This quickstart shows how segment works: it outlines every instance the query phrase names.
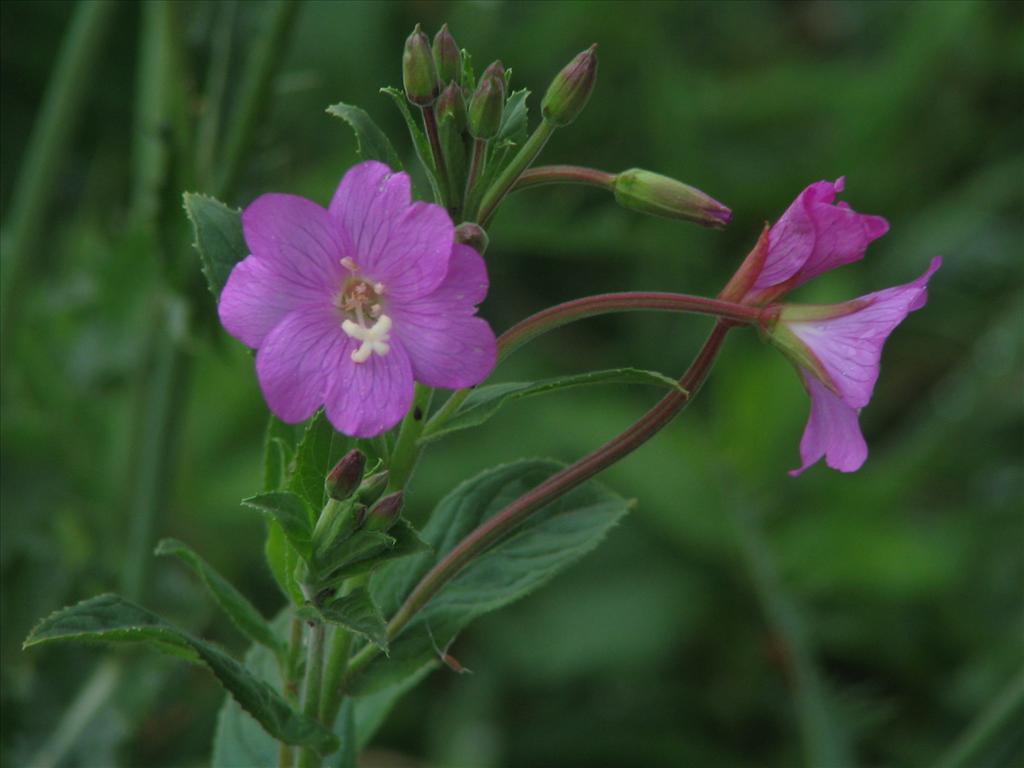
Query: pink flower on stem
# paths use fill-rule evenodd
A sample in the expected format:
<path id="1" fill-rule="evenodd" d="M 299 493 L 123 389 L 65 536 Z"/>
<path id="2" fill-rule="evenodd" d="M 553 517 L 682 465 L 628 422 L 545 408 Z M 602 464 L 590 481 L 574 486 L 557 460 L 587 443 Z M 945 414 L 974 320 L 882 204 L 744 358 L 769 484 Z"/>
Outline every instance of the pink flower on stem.
<path id="1" fill-rule="evenodd" d="M 234 267 L 219 300 L 219 316 L 230 334 L 256 351 L 256 373 L 270 410 L 284 422 L 297 423 L 310 418 L 322 404 L 334 428 L 353 437 L 371 437 L 397 425 L 412 404 L 414 380 L 433 387 L 464 388 L 483 382 L 496 364 L 496 340 L 491 328 L 475 314 L 488 289 L 486 266 L 477 251 L 454 241 L 454 227 L 446 211 L 438 205 L 411 201 L 409 176 L 372 161 L 359 164 L 345 174 L 327 210 L 304 198 L 285 194 L 263 194 L 244 210 L 241 221 L 251 254 Z"/>
<path id="2" fill-rule="evenodd" d="M 870 294 L 843 304 L 824 306 L 780 305 L 765 308 L 767 338 L 795 363 L 811 399 L 811 411 L 800 446 L 803 465 L 790 473 L 796 476 L 823 457 L 829 467 L 849 473 L 862 467 L 868 451 L 859 426 L 859 411 L 868 404 L 878 377 L 882 347 L 889 334 L 911 312 L 925 305 L 927 281 L 942 263 L 937 257 L 923 275 L 911 283 Z M 815 276 L 862 258 L 868 245 L 889 230 L 884 218 L 855 212 L 844 202 L 835 202 L 836 195 L 844 190 L 843 177 L 834 182 L 820 181 L 808 186 L 768 231 L 723 292 L 723 297 L 755 305 L 766 305 Z"/>

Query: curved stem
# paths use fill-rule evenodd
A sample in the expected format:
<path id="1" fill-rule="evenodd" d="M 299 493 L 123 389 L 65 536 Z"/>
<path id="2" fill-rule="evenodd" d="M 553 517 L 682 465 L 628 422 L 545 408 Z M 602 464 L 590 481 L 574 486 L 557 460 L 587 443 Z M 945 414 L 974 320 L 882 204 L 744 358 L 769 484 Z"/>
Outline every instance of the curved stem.
<path id="1" fill-rule="evenodd" d="M 511 191 L 517 191 L 532 187 L 550 184 L 580 184 L 610 190 L 616 175 L 599 170 L 583 167 L 567 165 L 548 165 L 525 170 L 513 185 Z"/>
<path id="2" fill-rule="evenodd" d="M 719 352 L 725 337 L 733 323 L 727 320 L 719 320 L 695 359 L 679 381 L 681 391 L 670 392 L 633 425 L 598 449 L 557 473 L 514 501 L 463 538 L 456 546 L 419 581 L 388 625 L 388 638 L 396 637 L 421 608 L 474 558 L 494 544 L 551 501 L 573 489 L 638 448 L 668 424 L 692 399 L 706 379 Z M 380 652 L 376 647 L 368 645 L 352 659 L 342 683 L 343 687 Z"/>
<path id="3" fill-rule="evenodd" d="M 557 127 L 543 119 L 514 158 L 485 193 L 479 211 L 472 219 L 485 226 L 501 202 L 510 191 L 514 184 L 542 150 Z"/>
<path id="4" fill-rule="evenodd" d="M 758 323 L 762 310 L 727 301 L 682 294 L 655 292 L 622 292 L 590 296 L 556 305 L 528 317 L 503 333 L 498 339 L 498 363 L 527 342 L 549 331 L 571 322 L 609 313 L 631 311 L 667 311 L 711 315 L 742 324 Z M 430 420 L 425 430 L 428 434 L 439 429 L 455 414 L 473 389 L 463 389 L 454 392 Z"/>

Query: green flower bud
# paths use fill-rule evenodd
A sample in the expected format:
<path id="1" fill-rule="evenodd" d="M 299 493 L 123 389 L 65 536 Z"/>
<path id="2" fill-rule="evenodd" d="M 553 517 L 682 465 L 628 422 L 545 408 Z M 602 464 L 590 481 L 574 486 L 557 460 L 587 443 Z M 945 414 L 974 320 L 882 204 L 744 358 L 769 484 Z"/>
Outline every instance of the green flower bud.
<path id="1" fill-rule="evenodd" d="M 447 82 L 454 82 L 461 85 L 462 69 L 462 60 L 459 48 L 449 30 L 446 22 L 435 36 L 433 42 L 433 55 L 438 75 L 442 83 Z"/>
<path id="2" fill-rule="evenodd" d="M 488 77 L 495 77 L 501 81 L 503 93 L 507 85 L 505 68 L 500 60 L 496 60 L 489 65 L 484 71 L 481 76 L 481 79 Z"/>
<path id="3" fill-rule="evenodd" d="M 467 111 L 461 87 L 454 80 L 440 93 L 435 109 L 438 123 L 443 126 L 446 120 L 450 120 L 450 127 L 460 132 L 466 129 L 467 121 Z"/>
<path id="4" fill-rule="evenodd" d="M 597 44 L 577 55 L 552 81 L 542 101 L 541 108 L 544 119 L 557 126 L 567 126 L 576 119 L 588 101 L 596 83 L 598 61 L 596 53 Z"/>
<path id="5" fill-rule="evenodd" d="M 391 528 L 399 516 L 404 502 L 404 495 L 402 491 L 398 491 L 384 497 L 372 507 L 366 518 L 364 529 L 370 531 L 377 531 L 384 532 Z"/>
<path id="6" fill-rule="evenodd" d="M 468 116 L 469 132 L 473 137 L 488 140 L 496 136 L 500 128 L 505 98 L 505 85 L 503 76 L 499 77 L 493 74 L 486 76 L 482 76 L 470 103 Z"/>
<path id="7" fill-rule="evenodd" d="M 477 224 L 473 222 L 463 222 L 456 227 L 455 232 L 455 241 L 470 246 L 480 254 L 483 255 L 488 247 L 489 239 L 485 230 Z"/>
<path id="8" fill-rule="evenodd" d="M 386 488 L 389 479 L 387 471 L 383 471 L 371 475 L 364 480 L 355 494 L 354 498 L 357 504 L 369 506 L 378 500 Z"/>
<path id="9" fill-rule="evenodd" d="M 327 475 L 325 482 L 325 490 L 330 498 L 341 501 L 350 497 L 358 487 L 362 479 L 367 457 L 357 449 L 353 449 L 344 456 Z"/>
<path id="10" fill-rule="evenodd" d="M 403 82 L 406 95 L 411 103 L 421 106 L 429 106 L 436 100 L 440 86 L 429 39 L 418 23 L 406 41 L 403 56 Z"/>
<path id="11" fill-rule="evenodd" d="M 708 227 L 722 228 L 731 220 L 732 214 L 728 208 L 699 190 L 669 177 L 641 169 L 631 169 L 618 174 L 614 179 L 612 185 L 616 201 L 624 207 L 645 214 L 669 218 L 689 220 Z"/>
<path id="12" fill-rule="evenodd" d="M 331 499 L 323 508 L 315 526 L 312 537 L 314 552 L 329 547 L 333 542 L 342 541 L 348 538 L 361 526 L 366 513 L 366 508 L 352 500 L 340 501 Z"/>

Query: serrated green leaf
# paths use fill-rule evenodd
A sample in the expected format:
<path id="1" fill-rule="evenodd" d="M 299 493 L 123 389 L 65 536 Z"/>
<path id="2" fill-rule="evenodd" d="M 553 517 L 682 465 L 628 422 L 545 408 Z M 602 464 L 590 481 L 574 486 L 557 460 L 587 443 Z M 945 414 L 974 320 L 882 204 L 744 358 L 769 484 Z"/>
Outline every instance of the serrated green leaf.
<path id="1" fill-rule="evenodd" d="M 185 210 L 192 225 L 195 238 L 194 244 L 199 254 L 204 275 L 211 293 L 218 299 L 233 267 L 250 253 L 244 238 L 240 211 L 229 207 L 212 197 L 195 193 L 185 193 L 183 197 Z"/>
<path id="2" fill-rule="evenodd" d="M 387 651 L 387 638 L 386 623 L 379 609 L 374 603 L 369 591 L 363 586 L 344 596 L 335 598 L 320 608 L 319 612 L 327 622 L 340 625 L 366 638 L 382 649 Z"/>
<path id="3" fill-rule="evenodd" d="M 311 581 L 315 582 L 319 588 L 336 585 L 346 578 L 372 570 L 395 544 L 395 539 L 385 533 L 370 531 L 360 531 L 347 538 L 334 543 L 322 553 L 316 553 L 311 566 Z"/>
<path id="4" fill-rule="evenodd" d="M 528 139 L 528 107 L 526 102 L 531 92 L 527 89 L 521 89 L 511 93 L 504 107 L 501 122 L 495 143 L 499 145 L 506 142 L 516 146 L 521 146 Z M 506 73 L 511 76 L 511 69 Z"/>
<path id="5" fill-rule="evenodd" d="M 104 642 L 109 643 L 140 642 L 162 652 L 203 662 L 243 709 L 253 716 L 270 735 L 289 744 L 311 747 L 324 755 L 338 748 L 337 738 L 321 725 L 298 712 L 272 687 L 246 670 L 244 666 L 218 648 L 194 637 L 149 611 L 112 594 L 106 594 L 56 612 L 39 623 L 25 642 L 25 647 L 60 641 Z"/>
<path id="6" fill-rule="evenodd" d="M 438 657 L 461 630 L 477 617 L 520 599 L 594 548 L 632 505 L 628 502 L 591 481 L 552 502 L 501 543 L 479 556 L 440 591 L 391 643 L 390 658 L 376 658 L 352 683 L 351 692 L 361 695 L 400 683 L 438 661 Z M 392 615 L 419 579 L 472 530 L 563 467 L 556 461 L 533 459 L 493 468 L 459 486 L 441 501 L 422 534 L 435 548 L 437 555 L 422 554 L 379 569 L 371 579 L 371 592 L 386 615 Z"/>
<path id="7" fill-rule="evenodd" d="M 311 541 L 313 528 L 312 511 L 307 503 L 297 495 L 286 491 L 274 491 L 255 495 L 243 500 L 243 504 L 269 515 L 279 524 L 288 540 L 303 557 L 307 559 L 313 554 Z"/>
<path id="8" fill-rule="evenodd" d="M 218 715 L 211 763 L 214 768 L 238 768 L 242 766 L 270 766 L 278 764 L 278 743 L 251 718 L 245 715 L 236 701 L 227 695 Z M 399 698 L 419 682 L 428 670 L 426 668 L 417 675 L 407 678 L 399 684 L 357 699 L 347 698 L 333 730 L 341 742 L 339 754 L 331 757 L 330 764 L 337 768 L 345 765 L 343 756 L 353 751 L 352 731 L 346 720 L 346 707 L 352 711 L 356 736 L 355 751 L 365 748 L 376 733 Z M 281 687 L 280 669 L 274 656 L 262 646 L 253 645 L 245 655 L 245 667 L 257 677 L 265 680 L 276 689 Z M 275 632 L 282 640 L 286 639 L 293 613 L 292 609 L 284 609 L 271 624 Z"/>
<path id="9" fill-rule="evenodd" d="M 391 97 L 401 113 L 411 137 L 417 156 L 426 172 L 435 201 L 442 200 L 436 169 L 427 137 L 414 119 L 410 111 L 404 91 L 393 87 L 386 87 L 379 90 L 383 93 Z"/>
<path id="10" fill-rule="evenodd" d="M 305 600 L 295 576 L 296 569 L 300 561 L 300 557 L 296 549 L 292 546 L 279 523 L 274 519 L 267 519 L 267 535 L 264 547 L 265 557 L 273 575 L 284 595 L 296 605 L 301 605 Z"/>
<path id="11" fill-rule="evenodd" d="M 388 138 L 363 109 L 343 103 L 339 103 L 327 107 L 327 113 L 344 120 L 352 129 L 356 137 L 358 154 L 365 159 L 379 161 L 388 165 L 394 170 L 398 171 L 403 169 L 397 154 Z"/>
<path id="12" fill-rule="evenodd" d="M 328 499 L 324 485 L 327 474 L 348 450 L 354 446 L 354 441 L 335 430 L 321 409 L 311 420 L 296 450 L 294 460 L 294 470 L 288 482 L 288 490 L 304 499 L 317 516 Z"/>
<path id="13" fill-rule="evenodd" d="M 535 382 L 521 382 L 501 383 L 479 387 L 471 392 L 457 412 L 445 422 L 432 429 L 429 423 L 420 438 L 421 443 L 431 442 L 454 432 L 478 426 L 490 419 L 508 402 L 515 400 L 574 387 L 601 384 L 641 384 L 656 385 L 678 390 L 679 386 L 676 380 L 653 371 L 630 368 L 619 368 L 551 378 Z"/>
<path id="14" fill-rule="evenodd" d="M 166 538 L 158 543 L 154 554 L 161 556 L 174 555 L 180 558 L 197 573 L 219 606 L 244 635 L 252 641 L 262 644 L 279 654 L 285 654 L 286 646 L 280 643 L 272 631 L 268 623 L 255 607 L 230 583 L 192 549 L 178 540 Z"/>

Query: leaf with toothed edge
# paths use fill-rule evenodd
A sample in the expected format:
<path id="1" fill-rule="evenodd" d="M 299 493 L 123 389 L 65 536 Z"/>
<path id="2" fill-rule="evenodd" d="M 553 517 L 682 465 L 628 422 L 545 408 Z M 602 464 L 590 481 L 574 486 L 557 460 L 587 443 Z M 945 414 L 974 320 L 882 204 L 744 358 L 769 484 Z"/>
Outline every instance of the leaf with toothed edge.
<path id="1" fill-rule="evenodd" d="M 241 664 L 219 648 L 196 638 L 153 613 L 114 594 L 105 594 L 53 613 L 37 625 L 24 643 L 25 648 L 53 642 L 69 641 L 111 643 L 141 643 L 164 653 L 204 663 L 242 708 L 250 714 L 273 737 L 288 744 L 312 747 L 322 754 L 328 754 L 338 748 L 337 738 L 318 723 L 294 709 L 286 699 L 266 682 L 256 677 Z"/>
<path id="2" fill-rule="evenodd" d="M 327 107 L 327 113 L 344 120 L 352 129 L 356 137 L 358 154 L 365 159 L 383 162 L 396 171 L 402 170 L 402 166 L 397 154 L 389 139 L 374 122 L 367 112 L 358 107 L 343 103 L 339 103 Z"/>
<path id="3" fill-rule="evenodd" d="M 202 194 L 186 192 L 183 196 L 184 207 L 193 228 L 195 239 L 193 244 L 199 254 L 202 268 L 209 288 L 216 300 L 219 296 L 233 267 L 250 254 L 244 238 L 240 210 L 231 208 L 212 197 Z"/>

